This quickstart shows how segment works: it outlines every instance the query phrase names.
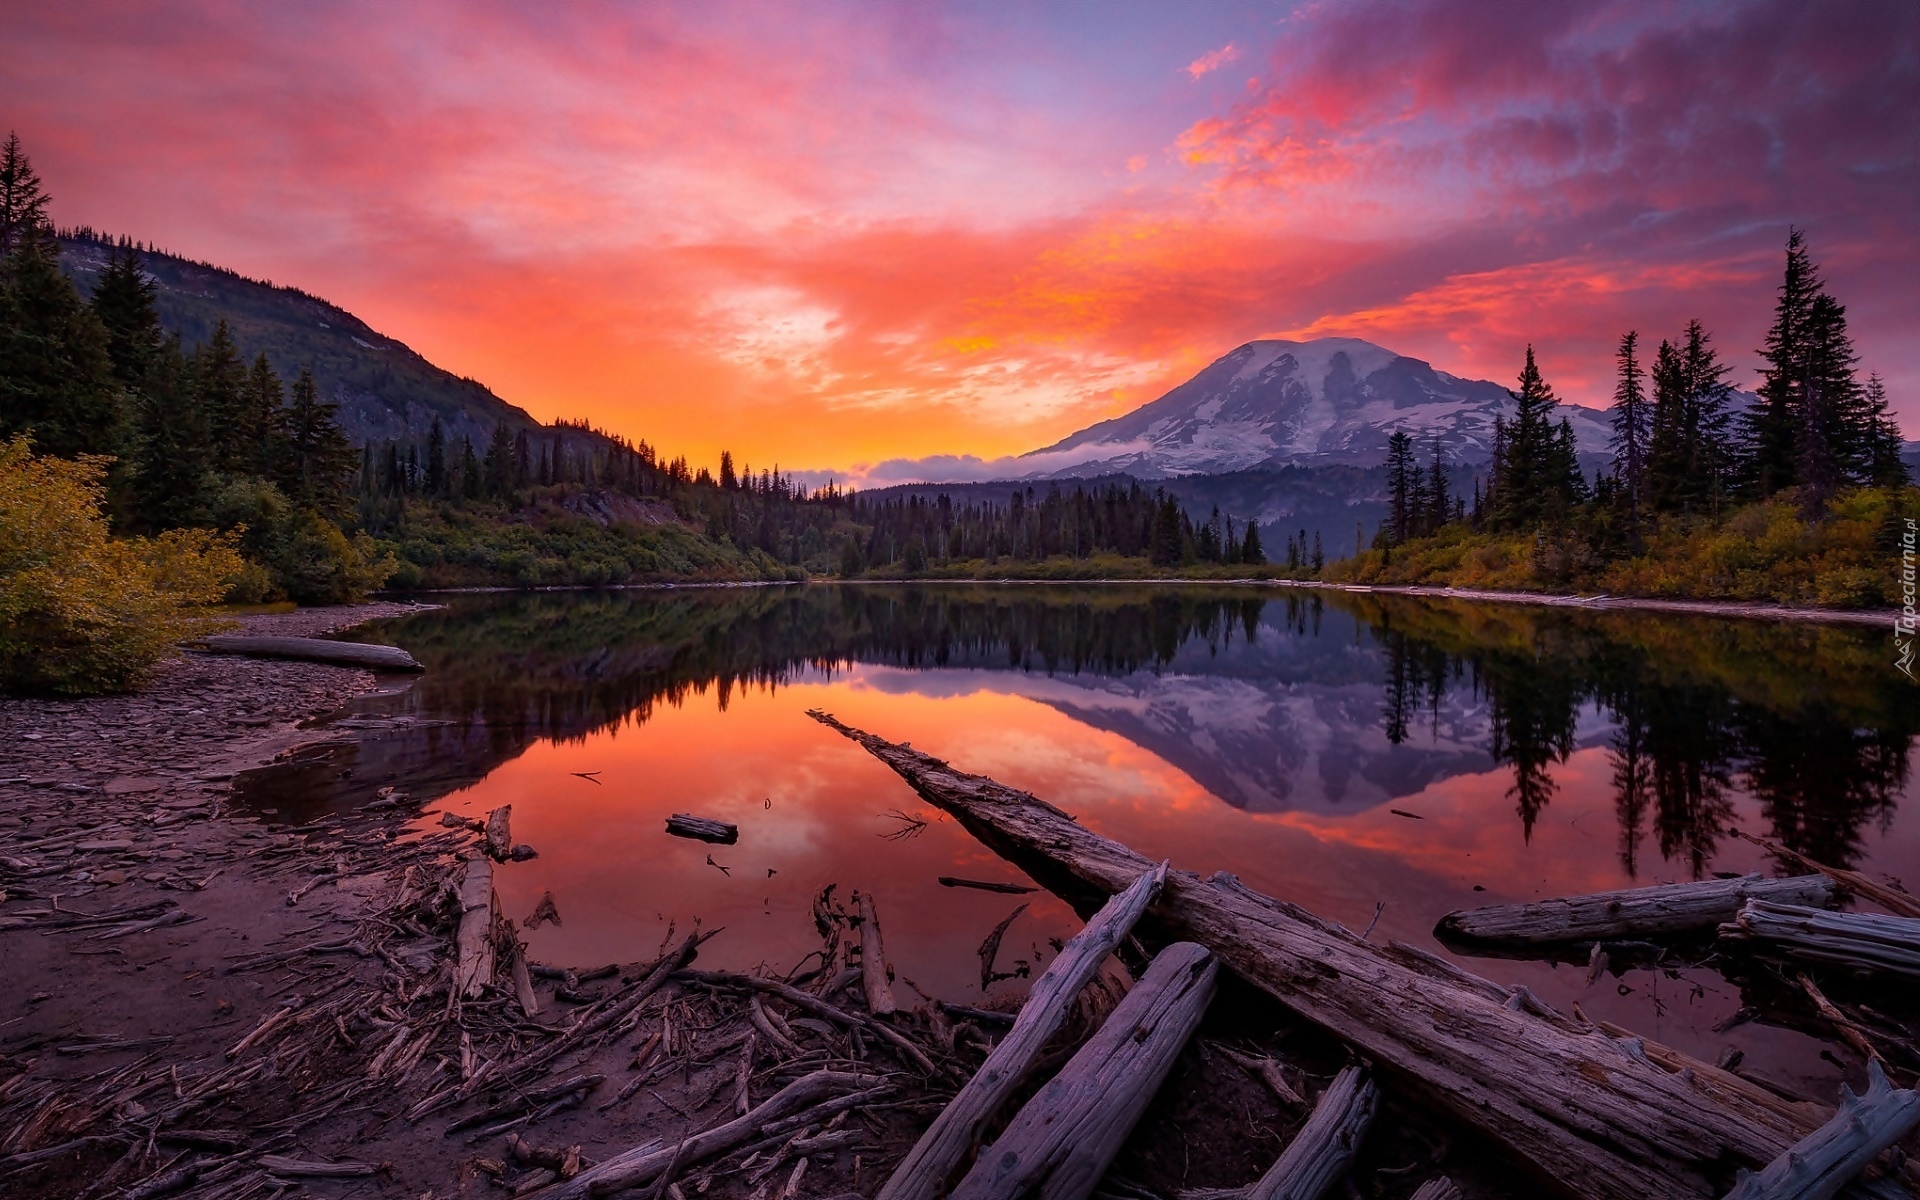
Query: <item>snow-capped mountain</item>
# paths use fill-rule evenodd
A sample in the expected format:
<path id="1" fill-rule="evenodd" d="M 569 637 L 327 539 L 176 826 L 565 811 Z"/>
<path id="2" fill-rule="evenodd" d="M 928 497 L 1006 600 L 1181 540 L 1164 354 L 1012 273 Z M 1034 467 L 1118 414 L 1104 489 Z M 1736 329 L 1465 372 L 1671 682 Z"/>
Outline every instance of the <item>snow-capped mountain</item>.
<path id="1" fill-rule="evenodd" d="M 1304 341 L 1262 340 L 1241 345 L 1160 398 L 1124 416 L 1094 425 L 1029 455 L 1040 474 L 1063 477 L 1125 472 L 1143 478 L 1222 473 L 1266 466 L 1348 464 L 1369 467 L 1383 462 L 1390 434 L 1403 430 L 1413 435 L 1423 458 L 1437 436 L 1454 463 L 1482 462 L 1489 458 L 1495 415 L 1510 415 L 1514 404 L 1507 388 L 1492 382 L 1462 379 L 1368 342 L 1347 337 Z M 1606 455 L 1610 430 L 1604 413 L 1564 404 L 1560 413 L 1571 421 L 1583 459 Z"/>

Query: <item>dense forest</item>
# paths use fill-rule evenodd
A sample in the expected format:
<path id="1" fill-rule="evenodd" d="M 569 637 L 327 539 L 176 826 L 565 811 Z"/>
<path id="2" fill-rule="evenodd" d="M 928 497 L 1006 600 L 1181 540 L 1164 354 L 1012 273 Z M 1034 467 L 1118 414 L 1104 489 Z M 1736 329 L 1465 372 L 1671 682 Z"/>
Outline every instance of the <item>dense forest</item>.
<path id="1" fill-rule="evenodd" d="M 1713 338 L 1697 320 L 1656 348 L 1648 365 L 1637 330 L 1624 333 L 1617 344 L 1612 466 L 1589 482 L 1578 466 L 1571 426 L 1552 417 L 1558 400 L 1528 347 L 1511 418 L 1496 418 L 1492 459 L 1470 498 L 1448 495 L 1446 467 L 1437 449 L 1427 468 L 1409 437 L 1395 434 L 1389 456 L 1390 516 L 1377 533 L 1372 551 L 1342 565 L 1337 577 L 1372 581 L 1599 588 L 1627 594 L 1671 594 L 1838 604 L 1891 604 L 1895 580 L 1882 559 L 1915 507 L 1900 434 L 1879 376 L 1861 377 L 1843 306 L 1824 285 L 1800 230 L 1789 232 L 1784 274 L 1761 355 L 1764 363 L 1757 403 L 1739 410 Z"/>

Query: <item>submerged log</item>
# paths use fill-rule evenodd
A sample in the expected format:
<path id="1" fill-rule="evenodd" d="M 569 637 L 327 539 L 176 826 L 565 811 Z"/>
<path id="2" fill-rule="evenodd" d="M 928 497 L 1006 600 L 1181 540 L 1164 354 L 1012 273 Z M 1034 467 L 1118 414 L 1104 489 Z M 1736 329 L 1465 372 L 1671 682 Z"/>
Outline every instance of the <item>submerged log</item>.
<path id="1" fill-rule="evenodd" d="M 999 882 L 970 880 L 965 878 L 945 876 L 938 876 L 937 881 L 942 887 L 979 890 L 1003 894 L 1019 895 L 1030 894 L 1040 890 L 1035 886 Z"/>
<path id="2" fill-rule="evenodd" d="M 738 826 L 716 820 L 682 813 L 671 814 L 666 824 L 666 831 L 671 835 L 719 844 L 735 844 L 738 840 Z"/>
<path id="3" fill-rule="evenodd" d="M 1826 865 L 1771 840 L 1755 837 L 1738 830 L 1732 830 L 1733 835 L 1805 869 L 1827 875 L 1855 896 L 1872 901 L 1894 914 L 1914 918 L 1920 918 L 1920 898 L 1882 883 L 1860 872 Z"/>
<path id="4" fill-rule="evenodd" d="M 472 999 L 494 983 L 495 957 L 492 935 L 495 905 L 491 864 L 484 855 L 475 855 L 468 860 L 466 873 L 460 890 L 461 914 L 457 936 L 457 990 L 462 997 Z"/>
<path id="5" fill-rule="evenodd" d="M 310 638 L 254 636 L 248 635 L 210 635 L 200 640 L 200 646 L 208 652 L 262 658 L 297 660 L 401 672 L 421 672 L 426 669 L 406 651 L 398 647 Z"/>
<path id="6" fill-rule="evenodd" d="M 1320 1098 L 1312 1114 L 1271 1169 L 1245 1191 L 1246 1200 L 1319 1200 L 1352 1166 L 1359 1148 L 1378 1107 L 1379 1091 L 1359 1066 L 1344 1069 Z"/>
<path id="7" fill-rule="evenodd" d="M 1219 964 L 1203 946 L 1180 941 L 1164 949 L 1102 1027 L 1018 1113 L 952 1192 L 952 1200 L 998 1200 L 1003 1197 L 1035 1196 L 1045 1200 L 1083 1200 L 1092 1193 L 1200 1021 L 1215 990 Z"/>
<path id="8" fill-rule="evenodd" d="M 1031 988 L 1008 1033 L 999 1042 L 976 1073 L 940 1113 L 877 1194 L 876 1200 L 937 1200 L 947 1194 L 955 1174 L 987 1125 L 1028 1073 L 1046 1043 L 1062 1027 L 1078 994 L 1099 970 L 1113 949 L 1123 941 L 1164 884 L 1167 866 L 1146 871 L 1110 899 L 1079 933 L 1070 939 Z"/>
<path id="9" fill-rule="evenodd" d="M 497 862 L 507 861 L 512 855 L 510 828 L 511 805 L 504 805 L 490 811 L 484 823 L 484 845 L 487 855 Z"/>
<path id="10" fill-rule="evenodd" d="M 1838 892 L 1837 884 L 1822 874 L 1772 880 L 1759 875 L 1597 893 L 1522 904 L 1499 905 L 1452 912 L 1441 918 L 1434 931 L 1436 937 L 1452 944 L 1531 946 L 1640 939 L 1711 930 L 1734 917 L 1748 898 L 1815 907 L 1830 907 Z"/>
<path id="11" fill-rule="evenodd" d="M 1790 1123 L 1770 1113 L 1731 1113 L 1685 1077 L 1668 1073 L 1589 1025 L 1513 1005 L 1505 989 L 1401 947 L 1377 947 L 1299 908 L 1250 891 L 1229 876 L 1200 877 L 1173 871 L 1153 915 L 1162 934 L 1207 945 L 1228 967 L 1302 1017 L 1356 1047 L 1400 1087 L 1500 1144 L 1550 1188 L 1590 1200 L 1648 1200 L 1719 1195 L 1730 1184 L 1734 1167 L 1762 1167 L 1801 1135 Z M 1038 881 L 1082 905 L 1122 888 L 1149 865 L 1143 857 L 1080 826 L 1059 810 L 1027 795 L 815 714 L 897 770 L 917 792 Z"/>
<path id="12" fill-rule="evenodd" d="M 1840 1108 L 1831 1120 L 1778 1157 L 1761 1172 L 1742 1177 L 1725 1200 L 1831 1200 L 1876 1157 L 1920 1124 L 1920 1092 L 1893 1088 L 1876 1062 L 1869 1062 L 1869 1090 L 1859 1097 L 1843 1086 Z"/>
<path id="13" fill-rule="evenodd" d="M 1920 978 L 1920 919 L 1874 914 L 1832 913 L 1810 908 L 1754 900 L 1746 904 L 1732 923 L 1720 927 L 1723 939 L 1752 943 L 1803 961 L 1860 972 L 1911 980 Z"/>
<path id="14" fill-rule="evenodd" d="M 885 956 L 884 945 L 876 908 L 870 893 L 863 891 L 858 895 L 862 957 L 861 963 L 863 986 L 869 1012 L 877 1015 L 890 1014 L 897 1011 Z"/>

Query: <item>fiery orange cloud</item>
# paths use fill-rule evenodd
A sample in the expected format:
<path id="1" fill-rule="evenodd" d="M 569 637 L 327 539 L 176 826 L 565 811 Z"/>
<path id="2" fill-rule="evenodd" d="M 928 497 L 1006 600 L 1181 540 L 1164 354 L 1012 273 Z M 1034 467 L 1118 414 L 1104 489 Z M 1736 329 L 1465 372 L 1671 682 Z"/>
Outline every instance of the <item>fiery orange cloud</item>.
<path id="1" fill-rule="evenodd" d="M 0 14 L 12 54 L 0 101 L 50 183 L 58 221 L 104 228 L 324 295 L 541 417 L 578 416 L 709 463 L 724 446 L 758 465 L 837 468 L 891 456 L 1020 452 L 1146 400 L 1244 339 L 1273 333 L 1354 332 L 1461 374 L 1508 379 L 1524 343 L 1538 343 L 1569 398 L 1602 402 L 1607 343 L 1627 326 L 1652 336 L 1699 315 L 1747 373 L 1787 223 L 1803 223 L 1853 320 L 1865 367 L 1886 374 L 1897 407 L 1920 417 L 1920 297 L 1907 285 L 1920 259 L 1914 72 L 1912 8 L 1883 0 L 1846 0 L 1847 19 L 1818 23 L 1784 0 L 1670 12 L 1613 0 L 1547 7 L 1508 0 L 1490 17 L 1450 0 L 1409 9 L 1392 0 L 1297 6 L 1278 22 L 1258 3 L 1193 12 L 1119 4 L 1097 24 L 1025 9 L 987 17 L 908 3 L 537 8 L 503 3 L 268 7 L 196 0 L 131 13 L 79 0 Z M 1191 86 L 1238 56 L 1255 77 L 1246 90 Z"/>

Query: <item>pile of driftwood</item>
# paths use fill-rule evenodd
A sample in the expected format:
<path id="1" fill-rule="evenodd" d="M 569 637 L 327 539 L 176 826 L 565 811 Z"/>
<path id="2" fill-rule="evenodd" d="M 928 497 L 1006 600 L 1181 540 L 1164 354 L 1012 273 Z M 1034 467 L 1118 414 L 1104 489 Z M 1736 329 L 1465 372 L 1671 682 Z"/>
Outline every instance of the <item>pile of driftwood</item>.
<path id="1" fill-rule="evenodd" d="M 1147 939 L 1165 945 L 1148 977 L 1170 956 L 1190 975 L 1214 961 L 1345 1043 L 1400 1096 L 1442 1111 L 1507 1151 L 1514 1169 L 1532 1176 L 1526 1190 L 1601 1200 L 1712 1197 L 1906 1196 L 1903 1161 L 1893 1146 L 1920 1124 L 1920 1095 L 1889 1085 L 1879 1061 L 1871 1061 L 1866 1093 L 1844 1093 L 1838 1110 L 1786 1099 L 1748 1079 L 1619 1030 L 1550 1008 L 1522 988 L 1505 988 L 1409 945 L 1376 946 L 1293 905 L 1253 892 L 1227 874 L 1205 879 L 1174 871 L 1139 924 Z M 1089 913 L 1155 874 L 1152 864 L 1033 797 L 814 713 L 894 769 L 923 797 L 1046 886 Z M 1453 932 L 1524 928 L 1543 940 L 1603 942 L 1624 913 L 1640 918 L 1629 937 L 1731 921 L 1742 936 L 1798 944 L 1801 953 L 1879 962 L 1888 957 L 1885 918 L 1869 929 L 1842 931 L 1831 918 L 1800 920 L 1804 905 L 1780 913 L 1781 900 L 1819 901 L 1829 894 L 1826 882 L 1743 880 L 1675 893 L 1562 902 L 1524 914 L 1455 914 Z M 1088 1195 L 1101 1163 L 1052 1147 L 1043 1130 L 1061 1123 L 1092 1130 L 1085 1143 L 1104 1148 L 1105 1132 L 1138 1116 L 1130 1098 L 1109 1100 L 1098 1120 L 1075 1114 L 1095 1068 L 1081 1075 L 1055 1077 L 1053 1107 L 1033 1121 L 1023 1111 L 966 1169 L 953 1195 Z M 1357 1071 L 1328 1090 L 1311 1121 L 1273 1170 L 1315 1160 L 1328 1163 L 1304 1182 L 1253 1180 L 1239 1195 L 1318 1197 L 1346 1168 L 1338 1156 L 1364 1135 L 1375 1104 Z M 882 1196 L 939 1196 L 978 1129 L 942 1149 L 915 1149 L 932 1163 L 916 1181 Z M 1163 1027 L 1152 1022 L 1125 1031 L 1145 1047 Z M 1446 1195 L 1451 1185 L 1434 1179 L 1422 1194 Z M 1151 1087 L 1159 1079 L 1143 1064 L 1132 1071 Z M 1188 1030 L 1185 1017 L 1158 1020 Z"/>

